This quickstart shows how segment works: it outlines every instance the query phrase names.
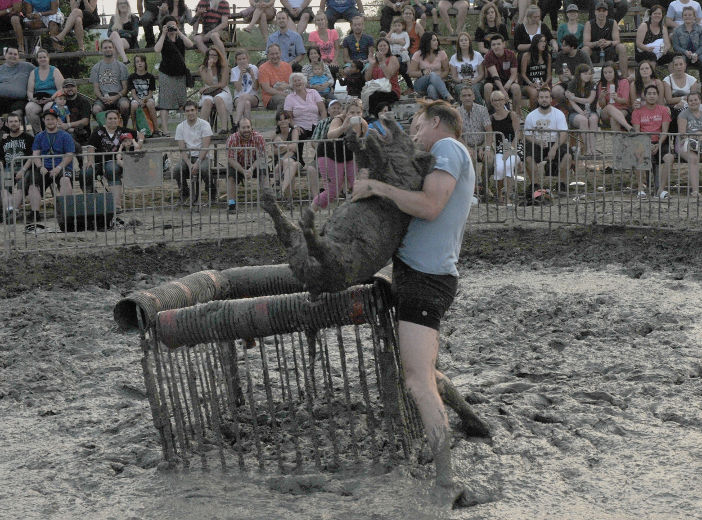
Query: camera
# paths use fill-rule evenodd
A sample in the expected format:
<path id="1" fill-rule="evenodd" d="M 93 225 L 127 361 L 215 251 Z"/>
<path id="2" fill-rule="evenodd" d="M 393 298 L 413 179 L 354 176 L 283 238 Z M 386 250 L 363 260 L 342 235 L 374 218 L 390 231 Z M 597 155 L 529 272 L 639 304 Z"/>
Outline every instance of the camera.
<path id="1" fill-rule="evenodd" d="M 352 125 L 360 124 L 361 120 L 361 117 L 359 116 L 352 116 L 349 120 Z"/>
<path id="2" fill-rule="evenodd" d="M 176 27 L 172 26 L 168 26 L 167 29 L 168 32 L 176 32 L 178 29 Z"/>

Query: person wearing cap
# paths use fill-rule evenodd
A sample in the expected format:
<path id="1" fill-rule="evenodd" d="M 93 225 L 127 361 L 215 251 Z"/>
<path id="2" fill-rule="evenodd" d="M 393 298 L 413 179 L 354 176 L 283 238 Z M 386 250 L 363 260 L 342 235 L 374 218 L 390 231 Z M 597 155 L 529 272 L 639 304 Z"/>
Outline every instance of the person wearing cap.
<path id="1" fill-rule="evenodd" d="M 85 170 L 79 181 L 84 192 L 93 192 L 96 178 L 101 177 L 106 178 L 109 186 L 109 190 L 113 195 L 116 212 L 121 212 L 121 206 L 122 192 L 121 179 L 123 171 L 117 160 L 116 154 L 119 150 L 122 136 L 128 134 L 132 137 L 137 135 L 136 151 L 142 148 L 145 136 L 133 129 L 125 128 L 120 126 L 120 114 L 115 110 L 107 110 L 105 117 L 105 125 L 97 127 L 92 133 L 85 148 L 86 152 L 85 161 Z"/>
<path id="2" fill-rule="evenodd" d="M 590 20 L 595 18 L 596 10 L 599 3 L 605 4 L 608 12 L 607 17 L 614 19 L 618 24 L 624 17 L 628 10 L 628 4 L 627 0 L 597 0 L 589 3 L 588 18 Z"/>
<path id="3" fill-rule="evenodd" d="M 35 67 L 29 63 L 20 60 L 18 48 L 14 46 L 10 46 L 5 49 L 4 55 L 5 61 L 0 67 L 0 115 L 12 112 L 22 115 L 26 104 L 27 86 L 30 75 Z"/>
<path id="4" fill-rule="evenodd" d="M 559 49 L 561 49 L 563 37 L 567 34 L 572 34 L 578 39 L 578 49 L 583 47 L 583 38 L 584 24 L 579 22 L 578 18 L 579 16 L 579 7 L 575 4 L 569 4 L 566 9 L 566 15 L 567 21 L 559 25 L 557 31 L 557 40 Z"/>
<path id="5" fill-rule="evenodd" d="M 91 103 L 89 99 L 78 92 L 76 81 L 72 78 L 68 78 L 64 80 L 62 89 L 66 97 L 66 105 L 69 111 L 69 120 L 65 123 L 59 123 L 59 128 L 68 132 L 73 137 L 76 144 L 76 155 L 81 153 L 80 146 L 86 144 L 90 134 Z"/>
<path id="6" fill-rule="evenodd" d="M 52 97 L 52 102 L 45 105 L 44 111 L 52 109 L 58 114 L 60 122 L 59 124 L 64 123 L 62 124 L 70 123 L 70 111 L 67 106 L 67 101 L 65 93 L 63 90 L 57 90 Z"/>
<path id="7" fill-rule="evenodd" d="M 604 62 L 609 61 L 618 62 L 620 72 L 623 77 L 628 76 L 628 58 L 625 46 L 621 43 L 620 38 L 619 26 L 614 19 L 608 17 L 608 6 L 607 2 L 600 0 L 596 6 L 595 17 L 586 22 L 584 30 L 584 42 L 583 49 L 591 58 L 594 63 Z"/>

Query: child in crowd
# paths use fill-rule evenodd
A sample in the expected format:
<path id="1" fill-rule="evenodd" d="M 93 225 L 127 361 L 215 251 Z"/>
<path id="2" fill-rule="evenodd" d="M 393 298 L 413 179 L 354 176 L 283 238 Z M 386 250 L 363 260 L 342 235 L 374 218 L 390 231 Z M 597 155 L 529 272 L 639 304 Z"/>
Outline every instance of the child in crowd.
<path id="1" fill-rule="evenodd" d="M 45 106 L 45 111 L 51 109 L 55 110 L 60 121 L 61 122 L 66 124 L 70 123 L 70 111 L 67 105 L 67 100 L 65 94 L 62 90 L 58 90 L 52 95 L 53 103 L 47 103 Z"/>
<path id="2" fill-rule="evenodd" d="M 331 88 L 329 84 L 331 80 L 324 72 L 324 64 L 321 60 L 312 64 L 312 74 L 309 78 L 309 83 L 310 87 L 315 88 L 316 86 L 327 85 L 323 90 L 318 90 L 319 94 L 324 98 L 328 100 L 331 98 Z"/>
<path id="3" fill-rule="evenodd" d="M 135 152 L 135 144 L 133 135 L 128 132 L 120 135 L 120 144 L 117 151 L 116 158 L 117 163 L 120 167 L 124 168 L 124 154 L 126 153 Z"/>
<path id="4" fill-rule="evenodd" d="M 400 64 L 399 72 L 405 81 L 408 91 L 414 87 L 411 79 L 407 72 L 410 59 L 408 50 L 410 45 L 410 37 L 406 30 L 406 23 L 401 17 L 395 17 L 392 22 L 390 34 L 386 35 L 390 45 L 390 50 L 393 55 L 396 56 Z"/>
<path id="5" fill-rule="evenodd" d="M 128 91 L 131 97 L 131 118 L 134 128 L 142 130 L 137 123 L 136 118 L 137 109 L 141 108 L 150 119 L 153 125 L 153 129 L 152 136 L 158 137 L 163 135 L 158 126 L 158 120 L 154 98 L 156 86 L 156 81 L 155 76 L 148 72 L 146 56 L 142 55 L 137 55 L 134 59 L 134 68 L 135 72 L 129 75 L 127 82 Z"/>
<path id="6" fill-rule="evenodd" d="M 359 60 L 354 60 L 350 65 L 344 69 L 344 73 L 339 80 L 340 84 L 347 87 L 347 96 L 360 97 L 362 89 L 365 83 L 365 79 L 362 72 L 363 68 L 363 63 Z"/>

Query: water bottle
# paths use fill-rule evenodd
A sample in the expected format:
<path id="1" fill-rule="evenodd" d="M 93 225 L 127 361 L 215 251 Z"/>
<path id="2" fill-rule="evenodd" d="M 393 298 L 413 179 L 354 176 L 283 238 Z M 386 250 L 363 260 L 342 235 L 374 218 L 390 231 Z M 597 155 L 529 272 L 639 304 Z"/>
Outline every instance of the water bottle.
<path id="1" fill-rule="evenodd" d="M 615 103 L 615 99 L 616 89 L 614 84 L 610 84 L 609 89 L 609 102 L 610 104 L 614 104 Z"/>
<path id="2" fill-rule="evenodd" d="M 604 63 L 605 59 L 605 54 L 604 49 L 601 48 L 599 54 L 600 59 L 600 63 Z"/>

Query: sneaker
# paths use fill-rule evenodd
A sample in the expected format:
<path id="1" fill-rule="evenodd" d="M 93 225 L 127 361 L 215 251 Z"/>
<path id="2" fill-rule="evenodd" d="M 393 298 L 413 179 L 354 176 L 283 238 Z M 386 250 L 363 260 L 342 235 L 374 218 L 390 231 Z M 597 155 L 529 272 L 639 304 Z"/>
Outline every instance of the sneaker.
<path id="1" fill-rule="evenodd" d="M 165 153 L 164 152 L 162 162 L 163 160 L 162 167 L 163 172 L 167 172 L 169 171 L 171 166 L 170 164 L 170 160 L 167 154 Z"/>
<path id="2" fill-rule="evenodd" d="M 232 204 L 228 204 L 228 206 L 227 210 L 228 214 L 232 214 L 236 213 L 236 203 Z"/>
<path id="3" fill-rule="evenodd" d="M 661 192 L 659 196 L 658 195 L 659 200 L 669 200 L 669 193 L 665 190 Z"/>
<path id="4" fill-rule="evenodd" d="M 645 191 L 639 191 L 637 197 L 639 199 L 643 200 L 647 198 L 647 195 Z"/>

